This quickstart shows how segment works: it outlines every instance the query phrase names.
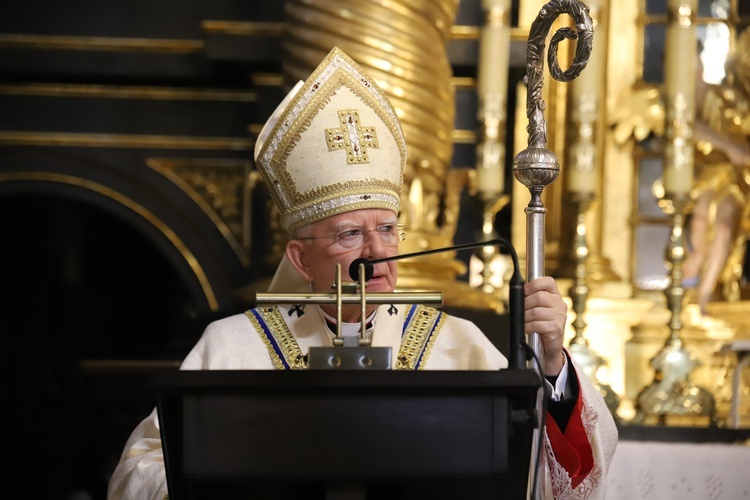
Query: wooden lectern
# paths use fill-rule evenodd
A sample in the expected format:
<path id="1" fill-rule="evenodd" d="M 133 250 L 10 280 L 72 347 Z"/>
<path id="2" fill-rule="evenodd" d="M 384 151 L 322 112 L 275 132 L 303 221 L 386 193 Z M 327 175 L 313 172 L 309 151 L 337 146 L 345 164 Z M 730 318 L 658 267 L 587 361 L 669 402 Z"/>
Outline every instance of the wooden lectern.
<path id="1" fill-rule="evenodd" d="M 319 500 L 473 499 L 526 498 L 533 431 L 538 419 L 534 416 L 537 392 L 542 383 L 534 370 L 509 369 L 497 371 L 291 370 L 287 371 L 182 371 L 158 375 L 151 383 L 157 397 L 170 500 L 236 498 Z"/>

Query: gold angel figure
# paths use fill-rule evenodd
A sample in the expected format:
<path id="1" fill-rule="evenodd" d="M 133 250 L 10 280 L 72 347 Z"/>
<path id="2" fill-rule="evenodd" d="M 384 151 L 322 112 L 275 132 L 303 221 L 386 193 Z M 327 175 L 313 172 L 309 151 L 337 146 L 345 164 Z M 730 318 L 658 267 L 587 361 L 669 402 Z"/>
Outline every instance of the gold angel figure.
<path id="1" fill-rule="evenodd" d="M 707 304 L 719 295 L 719 283 L 721 297 L 730 301 L 739 300 L 746 240 L 750 232 L 750 205 L 748 199 L 750 174 L 750 29 L 739 36 L 737 47 L 727 59 L 725 81 L 720 84 L 707 84 L 702 78 L 703 65 L 698 60 L 696 77 L 695 162 L 695 181 L 691 193 L 694 203 L 689 222 L 689 250 L 683 266 L 685 287 L 697 287 L 697 299 L 702 314 L 708 314 Z M 631 139 L 642 141 L 652 134 L 658 137 L 663 137 L 665 126 L 665 112 L 662 89 L 658 86 L 646 85 L 635 89 L 620 101 L 611 121 L 615 140 L 621 145 Z"/>

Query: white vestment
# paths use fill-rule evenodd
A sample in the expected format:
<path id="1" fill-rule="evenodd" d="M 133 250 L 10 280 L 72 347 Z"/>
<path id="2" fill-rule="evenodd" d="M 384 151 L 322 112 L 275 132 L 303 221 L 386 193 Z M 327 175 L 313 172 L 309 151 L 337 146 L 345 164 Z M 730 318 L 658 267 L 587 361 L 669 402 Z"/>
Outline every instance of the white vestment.
<path id="1" fill-rule="evenodd" d="M 274 360 L 262 335 L 256 329 L 251 313 L 234 315 L 211 323 L 183 362 L 181 370 L 253 370 L 278 368 L 278 360 Z M 161 500 L 168 494 L 157 414 L 155 410 L 136 427 L 127 442 L 120 460 L 110 480 L 108 499 Z M 594 389 L 581 370 L 577 370 L 587 415 L 583 419 L 594 454 L 596 476 L 584 481 L 575 491 L 566 486 L 567 474 L 556 464 L 552 451 L 548 449 L 543 462 L 553 464 L 546 467 L 545 498 L 552 498 L 553 487 L 559 498 L 604 498 L 606 471 L 615 449 L 617 434 L 613 419 L 600 394 Z M 495 370 L 507 367 L 507 360 L 474 324 L 466 320 L 445 314 L 439 334 L 434 338 L 425 363 L 418 368 L 429 370 Z M 279 306 L 278 310 L 304 355 L 312 346 L 331 346 L 334 335 L 326 324 L 318 306 L 307 306 L 302 314 L 288 306 Z M 372 346 L 391 346 L 394 367 L 399 350 L 406 306 L 396 305 L 397 313 L 393 314 L 392 305 L 381 305 L 376 313 L 372 334 Z"/>
<path id="2" fill-rule="evenodd" d="M 583 404 L 582 421 L 593 452 L 594 468 L 589 476 L 576 488 L 572 490 L 567 472 L 557 462 L 549 440 L 545 438 L 545 450 L 543 456 L 544 499 L 604 499 L 607 469 L 617 446 L 617 428 L 603 398 L 580 369 L 576 368 Z M 238 314 L 211 323 L 182 363 L 181 370 L 273 370 L 279 368 L 278 363 L 270 354 L 265 335 L 260 333 L 251 319 L 253 314 Z M 135 429 L 128 440 L 119 462 L 109 482 L 108 500 L 163 500 L 168 493 L 157 413 L 155 408 Z M 444 323 L 431 345 L 426 361 L 419 369 L 428 370 L 499 370 L 508 366 L 508 361 L 475 324 L 467 320 L 446 314 Z M 327 325 L 320 309 L 316 306 L 307 306 L 301 315 L 290 306 L 278 306 L 280 315 L 304 355 L 314 346 L 331 346 L 334 334 Z M 407 305 L 395 305 L 395 315 L 391 305 L 383 305 L 378 308 L 371 335 L 373 346 L 391 346 L 393 368 L 396 364 Z M 309 291 L 309 286 L 284 258 L 279 266 L 269 289 L 274 292 Z"/>

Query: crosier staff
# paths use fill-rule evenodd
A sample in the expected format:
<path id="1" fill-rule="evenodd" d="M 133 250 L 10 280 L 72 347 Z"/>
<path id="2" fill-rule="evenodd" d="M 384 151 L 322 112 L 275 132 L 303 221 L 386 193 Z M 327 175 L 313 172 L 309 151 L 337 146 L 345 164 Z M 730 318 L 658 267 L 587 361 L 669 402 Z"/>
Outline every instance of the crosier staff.
<path id="1" fill-rule="evenodd" d="M 557 81 L 568 82 L 576 78 L 587 65 L 592 48 L 593 26 L 588 7 L 578 0 L 552 0 L 543 6 L 530 28 L 526 52 L 526 73 L 524 80 L 527 89 L 528 147 L 516 155 L 513 162 L 514 177 L 529 189 L 531 198 L 525 210 L 527 235 L 526 240 L 526 281 L 529 282 L 544 275 L 544 234 L 546 209 L 541 199 L 543 189 L 557 178 L 560 168 L 558 157 L 547 146 L 546 123 L 544 117 L 545 104 L 542 96 L 545 40 L 554 21 L 564 12 L 574 19 L 576 29 L 565 27 L 558 29 L 552 37 L 547 55 L 550 73 Z M 565 72 L 560 69 L 557 59 L 557 46 L 564 39 L 578 39 L 572 65 Z M 542 452 L 538 439 L 533 439 L 532 459 L 529 492 L 533 494 L 543 490 L 537 468 L 534 463 Z M 527 340 L 539 361 L 539 368 L 543 373 L 544 353 L 540 336 L 532 332 Z M 543 418 L 543 394 L 537 401 L 538 418 Z M 535 432 L 544 432 L 540 425 Z"/>

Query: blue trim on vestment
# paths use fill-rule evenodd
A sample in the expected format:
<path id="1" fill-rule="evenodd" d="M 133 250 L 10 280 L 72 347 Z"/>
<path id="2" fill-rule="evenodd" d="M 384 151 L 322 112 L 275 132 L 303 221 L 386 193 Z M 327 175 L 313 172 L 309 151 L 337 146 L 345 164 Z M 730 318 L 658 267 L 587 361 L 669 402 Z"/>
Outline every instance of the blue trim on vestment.
<path id="1" fill-rule="evenodd" d="M 274 351 L 283 364 L 285 369 L 291 369 L 282 352 L 274 336 L 271 332 L 263 318 L 256 309 L 252 309 L 251 311 L 258 321 L 264 333 L 271 344 Z"/>
<path id="2" fill-rule="evenodd" d="M 420 354 L 415 364 L 415 369 L 419 369 L 425 353 L 433 335 L 435 334 L 436 329 L 440 322 L 444 313 L 441 311 L 439 311 L 437 316 L 435 317 L 430 330 L 425 339 L 421 349 Z"/>
<path id="3" fill-rule="evenodd" d="M 417 306 L 416 304 L 412 304 L 407 311 L 405 317 L 406 315 L 405 320 L 402 326 L 402 338 L 405 333 L 413 315 L 416 310 Z"/>

